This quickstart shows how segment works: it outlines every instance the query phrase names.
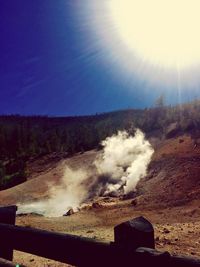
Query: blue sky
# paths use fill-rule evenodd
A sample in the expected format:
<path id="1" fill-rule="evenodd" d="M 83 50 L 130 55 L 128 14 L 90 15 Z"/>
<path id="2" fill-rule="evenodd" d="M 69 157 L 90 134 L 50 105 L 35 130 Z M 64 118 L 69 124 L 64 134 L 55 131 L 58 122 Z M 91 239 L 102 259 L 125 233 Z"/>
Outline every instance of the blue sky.
<path id="1" fill-rule="evenodd" d="M 32 114 L 53 115 L 57 116 L 64 115 L 79 115 L 92 114 L 114 110 L 130 108 L 141 108 L 151 106 L 154 102 L 155 98 L 166 89 L 164 85 L 156 89 L 143 79 L 132 76 L 131 81 L 124 77 L 120 72 L 112 71 L 112 63 L 108 64 L 106 60 L 102 63 L 108 57 L 107 52 L 91 44 L 93 40 L 86 16 L 80 19 L 81 12 L 76 12 L 79 7 L 78 0 L 2 0 L 0 4 L 0 59 L 0 114 L 24 114 L 28 115 Z M 174 103 L 177 99 L 177 91 L 172 88 L 166 96 L 168 102 Z M 191 98 L 191 93 L 185 93 L 183 100 L 187 100 Z M 80 21 L 86 26 L 82 27 Z M 92 48 L 87 50 L 87 46 Z M 92 19 L 88 22 L 93 23 Z"/>

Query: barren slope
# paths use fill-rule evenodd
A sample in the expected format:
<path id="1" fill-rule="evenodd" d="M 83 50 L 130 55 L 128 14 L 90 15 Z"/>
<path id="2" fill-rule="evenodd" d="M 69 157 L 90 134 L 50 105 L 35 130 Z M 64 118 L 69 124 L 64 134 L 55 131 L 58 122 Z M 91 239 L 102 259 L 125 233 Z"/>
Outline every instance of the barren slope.
<path id="1" fill-rule="evenodd" d="M 186 254 L 200 257 L 199 247 L 200 243 L 200 193 L 200 147 L 194 147 L 194 143 L 189 136 L 183 136 L 177 138 L 165 140 L 159 144 L 151 162 L 148 175 L 138 185 L 138 190 L 137 205 L 132 205 L 130 200 L 123 201 L 118 199 L 99 199 L 100 207 L 95 209 L 89 207 L 69 217 L 51 218 L 29 215 L 27 216 L 17 217 L 17 224 L 55 231 L 65 232 L 110 241 L 113 239 L 113 227 L 117 224 L 140 215 L 144 216 L 152 222 L 155 228 L 156 240 L 157 249 L 170 251 L 171 253 Z M 41 170 L 38 176 L 33 174 L 32 179 L 23 184 L 8 190 L 0 192 L 0 198 L 1 204 L 9 204 L 30 199 L 35 199 L 39 197 L 47 197 L 46 183 L 52 181 L 58 183 L 67 164 L 75 168 L 83 166 L 90 168 L 92 163 L 98 152 L 94 151 L 90 151 L 83 154 L 77 155 L 70 159 L 63 159 L 59 161 L 52 167 Z M 15 252 L 15 260 L 20 263 L 24 263 L 28 266 L 66 266 L 66 265 L 19 252 Z M 37 170 L 37 162 L 34 162 L 35 166 Z"/>
<path id="2" fill-rule="evenodd" d="M 8 190 L 0 191 L 0 205 L 6 205 L 18 203 L 20 202 L 23 203 L 48 197 L 48 184 L 58 184 L 64 173 L 66 166 L 69 166 L 75 169 L 83 167 L 87 169 L 92 168 L 92 163 L 96 156 L 98 152 L 94 151 L 85 152 L 84 154 L 78 154 L 71 158 L 61 159 L 55 163 L 50 166 L 48 159 L 38 159 L 31 163 L 35 167 L 32 167 L 32 171 L 30 174 L 31 179 L 22 184 L 16 186 Z M 30 165 L 28 169 L 31 169 Z"/>
<path id="3" fill-rule="evenodd" d="M 159 207 L 170 207 L 183 205 L 192 201 L 196 200 L 196 201 L 200 200 L 200 146 L 194 146 L 194 143 L 190 136 L 182 136 L 173 139 L 165 140 L 156 150 L 149 168 L 149 172 L 146 178 L 141 181 L 138 186 L 139 191 L 142 195 L 139 199 L 142 206 Z"/>
<path id="4" fill-rule="evenodd" d="M 145 207 L 159 207 L 163 208 L 171 206 L 183 205 L 194 200 L 198 201 L 200 197 L 200 147 L 194 147 L 193 139 L 191 140 L 190 136 L 182 136 L 173 139 L 163 140 L 155 150 L 149 169 L 147 177 L 141 180 L 138 185 L 138 205 Z M 49 157 L 32 161 L 32 171 L 30 175 L 31 179 L 24 183 L 7 190 L 0 192 L 0 201 L 1 205 L 12 204 L 20 202 L 25 202 L 48 197 L 48 184 L 58 184 L 63 175 L 66 166 L 70 166 L 74 169 L 84 168 L 88 169 L 93 168 L 92 163 L 98 154 L 99 152 L 93 150 L 82 154 L 78 154 L 70 158 L 58 160 L 52 164 L 49 163 Z M 31 170 L 31 163 L 29 167 Z"/>

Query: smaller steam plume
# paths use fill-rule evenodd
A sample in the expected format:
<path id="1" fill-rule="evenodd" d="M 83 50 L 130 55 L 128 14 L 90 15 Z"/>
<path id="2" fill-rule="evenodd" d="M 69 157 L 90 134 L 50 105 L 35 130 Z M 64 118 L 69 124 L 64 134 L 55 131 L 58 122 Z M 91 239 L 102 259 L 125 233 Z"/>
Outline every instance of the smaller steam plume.
<path id="1" fill-rule="evenodd" d="M 29 213 L 33 212 L 42 214 L 46 216 L 61 216 L 72 207 L 75 211 L 87 200 L 97 196 L 113 194 L 117 195 L 124 194 L 134 191 L 139 180 L 146 175 L 148 165 L 151 161 L 151 157 L 154 151 L 148 140 L 146 140 L 144 134 L 138 129 L 133 137 L 125 131 L 119 131 L 117 134 L 107 138 L 102 143 L 103 149 L 97 159 L 93 163 L 95 167 L 93 171 L 84 169 L 73 170 L 67 166 L 66 167 L 64 174 L 59 185 L 49 184 L 49 199 L 27 204 L 19 204 L 19 213 Z"/>
<path id="2" fill-rule="evenodd" d="M 73 170 L 67 166 L 61 181 L 59 185 L 55 185 L 51 184 L 48 185 L 49 189 L 49 199 L 40 201 L 27 204 L 18 205 L 19 207 L 19 213 L 35 213 L 42 214 L 49 217 L 53 217 L 62 216 L 68 209 L 73 208 L 76 212 L 76 210 L 86 198 L 88 193 L 85 187 L 84 182 L 88 177 L 88 173 L 82 169 L 78 170 Z"/>

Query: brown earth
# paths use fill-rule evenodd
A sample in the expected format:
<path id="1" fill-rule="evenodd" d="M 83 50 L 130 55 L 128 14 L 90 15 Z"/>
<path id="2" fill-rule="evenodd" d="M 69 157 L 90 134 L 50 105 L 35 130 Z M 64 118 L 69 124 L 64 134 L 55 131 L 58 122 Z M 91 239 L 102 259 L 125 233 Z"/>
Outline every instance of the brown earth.
<path id="1" fill-rule="evenodd" d="M 200 152 L 200 147 L 196 146 L 189 136 L 182 136 L 176 138 L 165 140 L 161 142 L 156 146 L 156 150 L 149 168 L 148 174 L 146 178 L 142 179 L 138 185 L 138 193 L 136 206 L 131 204 L 131 200 L 122 200 L 115 198 L 106 199 L 102 198 L 97 200 L 100 204 L 98 208 L 86 208 L 71 216 L 55 218 L 47 218 L 39 216 L 30 215 L 17 217 L 17 224 L 55 231 L 86 236 L 102 240 L 113 241 L 113 227 L 122 222 L 140 215 L 144 216 L 152 222 L 155 228 L 156 248 L 160 250 L 166 250 L 172 253 L 189 255 L 200 257 Z M 85 166 L 91 167 L 92 163 L 98 153 L 97 151 L 90 151 L 83 154 L 79 154 L 70 159 L 70 158 L 61 159 L 55 162 L 53 166 L 49 163 L 49 159 L 43 159 L 44 170 L 35 159 L 33 163 L 31 178 L 25 183 L 5 191 L 0 192 L 0 202 L 2 205 L 11 204 L 22 201 L 32 200 L 48 196 L 46 183 L 50 181 L 58 183 L 67 164 L 76 169 Z M 15 261 L 26 264 L 26 266 L 68 266 L 63 264 L 44 259 L 31 255 L 19 252 L 15 252 Z"/>
<path id="2" fill-rule="evenodd" d="M 30 174 L 30 179 L 24 183 L 16 186 L 12 188 L 0 192 L 0 201 L 1 205 L 13 204 L 20 203 L 25 203 L 40 199 L 48 198 L 48 185 L 52 186 L 59 183 L 63 175 L 66 165 L 74 169 L 78 169 L 84 166 L 88 169 L 92 168 L 92 161 L 96 158 L 97 152 L 93 150 L 82 154 L 78 154 L 71 158 L 56 160 L 52 165 L 48 162 L 52 162 L 52 158 L 46 156 L 42 159 L 37 159 L 33 161 L 28 163 L 29 172 L 32 171 Z M 33 166 L 31 168 L 31 162 Z"/>

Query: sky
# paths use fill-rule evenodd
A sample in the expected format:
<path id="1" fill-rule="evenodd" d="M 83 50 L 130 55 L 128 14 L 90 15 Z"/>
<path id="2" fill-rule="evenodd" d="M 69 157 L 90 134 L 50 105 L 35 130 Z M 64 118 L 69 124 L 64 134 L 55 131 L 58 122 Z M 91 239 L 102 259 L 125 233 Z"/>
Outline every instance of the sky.
<path id="1" fill-rule="evenodd" d="M 180 84 L 166 84 L 163 79 L 158 85 L 151 82 L 159 75 L 159 71 L 151 74 L 152 78 L 150 82 L 145 71 L 138 72 L 134 66 L 127 76 L 125 59 L 120 51 L 126 50 L 125 46 L 117 49 L 115 44 L 111 42 L 112 36 L 111 26 L 104 25 L 95 18 L 94 10 L 96 1 L 88 0 L 82 1 L 78 0 L 0 0 L 0 114 L 17 114 L 30 115 L 37 114 L 53 116 L 86 115 L 130 108 L 143 108 L 152 106 L 158 96 L 164 93 L 168 104 L 172 104 L 182 101 L 187 101 L 199 96 L 198 83 L 194 85 L 195 91 L 183 90 L 180 100 Z M 106 33 L 111 39 L 101 35 L 99 28 Z M 101 13 L 96 13 L 101 18 Z M 132 61 L 136 60 L 133 55 Z"/>

